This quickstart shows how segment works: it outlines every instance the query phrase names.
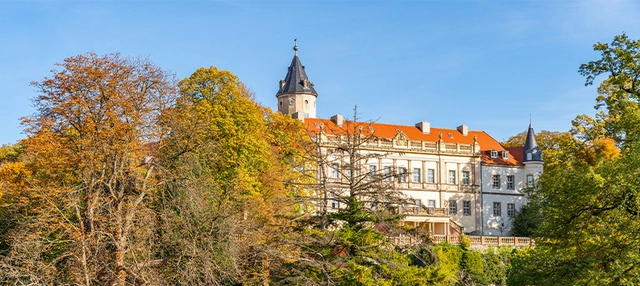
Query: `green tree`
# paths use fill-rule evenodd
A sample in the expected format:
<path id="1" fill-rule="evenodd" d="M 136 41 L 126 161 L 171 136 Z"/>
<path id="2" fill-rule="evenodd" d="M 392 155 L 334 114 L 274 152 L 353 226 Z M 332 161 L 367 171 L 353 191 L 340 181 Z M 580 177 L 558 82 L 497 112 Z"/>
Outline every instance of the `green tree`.
<path id="1" fill-rule="evenodd" d="M 536 231 L 543 218 L 539 207 L 533 203 L 528 204 L 524 205 L 517 211 L 515 216 L 513 220 L 513 236 L 529 237 L 533 237 L 536 235 Z"/>
<path id="2" fill-rule="evenodd" d="M 345 120 L 342 126 L 334 127 L 322 126 L 317 133 L 310 134 L 313 144 L 307 150 L 307 162 L 311 162 L 308 174 L 314 178 L 316 183 L 308 186 L 313 195 L 315 211 L 307 213 L 302 219 L 296 220 L 295 242 L 301 248 L 300 258 L 293 261 L 290 265 L 292 274 L 282 281 L 288 283 L 307 283 L 351 285 L 376 285 L 393 283 L 394 279 L 414 280 L 418 268 L 405 269 L 400 276 L 396 276 L 398 270 L 407 266 L 407 258 L 396 254 L 394 246 L 387 242 L 386 236 L 397 234 L 401 216 L 396 212 L 403 206 L 409 204 L 409 199 L 394 187 L 394 182 L 398 177 L 396 170 L 371 172 L 368 165 L 390 154 L 384 153 L 362 152 L 364 146 L 376 139 L 371 133 L 369 127 L 370 123 L 353 120 Z M 354 119 L 358 118 L 354 109 Z"/>
<path id="3" fill-rule="evenodd" d="M 610 44 L 600 42 L 594 45 L 594 50 L 600 52 L 601 59 L 580 65 L 579 73 L 587 78 L 585 85 L 592 85 L 599 76 L 604 74 L 607 78 L 599 85 L 596 109 L 601 109 L 595 119 L 585 115 L 580 116 L 574 120 L 574 131 L 588 141 L 604 136 L 610 137 L 620 144 L 637 141 L 640 134 L 640 108 L 638 104 L 640 99 L 640 41 L 630 39 L 625 33 L 615 36 Z"/>
<path id="4" fill-rule="evenodd" d="M 535 248 L 516 254 L 509 280 L 512 285 L 546 285 L 559 283 L 574 285 L 635 285 L 640 283 L 640 272 L 638 268 L 640 257 L 637 247 L 640 243 L 638 214 L 640 209 L 638 171 L 640 145 L 638 125 L 640 117 L 638 102 L 639 96 L 638 84 L 640 53 L 640 42 L 631 40 L 623 34 L 615 37 L 611 44 L 596 43 L 593 49 L 601 53 L 601 59 L 581 65 L 579 72 L 587 78 L 586 84 L 590 86 L 599 75 L 609 75 L 600 85 L 596 109 L 603 109 L 593 118 L 583 115 L 576 118 L 572 132 L 581 140 L 582 149 L 578 148 L 566 162 L 552 166 L 545 166 L 545 172 L 541 177 L 539 187 L 530 198 L 540 207 L 543 220 L 538 227 Z"/>

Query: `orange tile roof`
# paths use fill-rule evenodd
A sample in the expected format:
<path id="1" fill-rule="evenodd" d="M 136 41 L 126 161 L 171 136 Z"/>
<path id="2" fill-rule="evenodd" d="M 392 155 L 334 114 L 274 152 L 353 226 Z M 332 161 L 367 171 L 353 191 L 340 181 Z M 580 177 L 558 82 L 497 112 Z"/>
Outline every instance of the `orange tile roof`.
<path id="1" fill-rule="evenodd" d="M 456 129 L 430 128 L 430 134 L 424 134 L 420 129 L 415 126 L 362 122 L 357 122 L 357 126 L 362 126 L 364 135 L 373 135 L 378 138 L 393 139 L 398 134 L 398 130 L 402 132 L 407 136 L 409 140 L 431 142 L 439 142 L 439 134 L 442 134 L 442 139 L 445 143 L 474 144 L 474 136 L 477 136 L 477 141 L 480 145 L 482 152 L 482 162 L 488 164 L 508 165 L 521 166 L 522 159 L 516 159 L 514 155 L 509 156 L 509 160 L 501 160 L 501 153 L 496 160 L 490 157 L 490 150 L 496 150 L 499 152 L 506 150 L 499 142 L 483 131 L 477 131 L 469 130 L 467 137 Z M 345 120 L 342 127 L 338 127 L 331 119 L 309 118 L 305 118 L 304 122 L 311 135 L 317 134 L 320 130 L 320 125 L 324 126 L 324 132 L 331 134 L 342 135 L 347 134 L 347 128 L 353 128 L 352 122 Z"/>

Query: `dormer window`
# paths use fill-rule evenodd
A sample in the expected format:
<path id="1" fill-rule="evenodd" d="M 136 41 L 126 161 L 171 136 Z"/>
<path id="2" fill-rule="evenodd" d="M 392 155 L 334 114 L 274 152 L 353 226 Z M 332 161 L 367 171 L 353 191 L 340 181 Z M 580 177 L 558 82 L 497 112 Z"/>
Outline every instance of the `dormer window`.
<path id="1" fill-rule="evenodd" d="M 527 153 L 526 156 L 528 161 L 529 159 L 529 161 L 532 160 L 532 154 L 531 153 Z"/>
<path id="2" fill-rule="evenodd" d="M 509 160 L 509 152 L 507 150 L 503 150 L 502 153 L 502 159 L 505 160 Z"/>
<path id="3" fill-rule="evenodd" d="M 449 136 L 452 140 L 454 138 L 452 133 L 448 133 Z"/>
<path id="4" fill-rule="evenodd" d="M 496 159 L 498 156 L 498 152 L 495 150 L 491 150 L 490 153 L 490 155 L 492 159 Z"/>

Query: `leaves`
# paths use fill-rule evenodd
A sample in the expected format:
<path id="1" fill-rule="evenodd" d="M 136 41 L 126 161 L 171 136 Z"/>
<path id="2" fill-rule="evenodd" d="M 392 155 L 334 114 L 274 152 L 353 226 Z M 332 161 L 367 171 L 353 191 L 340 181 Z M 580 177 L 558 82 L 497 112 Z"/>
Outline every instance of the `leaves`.
<path id="1" fill-rule="evenodd" d="M 53 76 L 32 84 L 39 94 L 34 100 L 38 112 L 22 120 L 29 138 L 19 143 L 25 149 L 18 163 L 3 166 L 5 182 L 13 182 L 11 202 L 22 202 L 12 206 L 6 221 L 13 226 L 5 238 L 9 245 L 9 253 L 1 266 L 10 269 L 0 280 L 9 283 L 36 269 L 19 265 L 34 265 L 42 275 L 32 282 L 51 284 L 78 283 L 88 285 L 109 283 L 115 285 L 153 280 L 153 275 L 137 266 L 138 262 L 149 258 L 153 244 L 148 243 L 149 228 L 153 226 L 153 218 L 145 204 L 145 199 L 154 189 L 153 165 L 141 163 L 151 156 L 150 142 L 159 142 L 167 132 L 157 122 L 159 114 L 173 102 L 174 88 L 172 76 L 157 67 L 147 59 L 122 58 L 118 53 L 102 56 L 90 53 L 66 59 L 63 63 L 56 64 L 61 70 L 53 70 Z M 26 252 L 20 249 L 32 244 L 32 251 Z"/>

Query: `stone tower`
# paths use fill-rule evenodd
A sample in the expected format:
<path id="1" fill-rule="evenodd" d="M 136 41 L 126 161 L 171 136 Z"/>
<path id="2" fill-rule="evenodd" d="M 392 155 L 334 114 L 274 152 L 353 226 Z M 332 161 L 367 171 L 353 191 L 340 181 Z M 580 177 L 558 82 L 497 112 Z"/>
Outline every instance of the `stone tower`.
<path id="1" fill-rule="evenodd" d="M 303 119 L 304 118 L 316 118 L 316 102 L 317 96 L 313 83 L 309 81 L 305 71 L 305 67 L 301 63 L 297 55 L 298 47 L 296 43 L 293 48 L 294 50 L 294 56 L 284 80 L 280 80 L 279 85 L 279 89 L 276 95 L 278 102 L 278 111 L 284 114 L 288 114 L 295 118 Z"/>

